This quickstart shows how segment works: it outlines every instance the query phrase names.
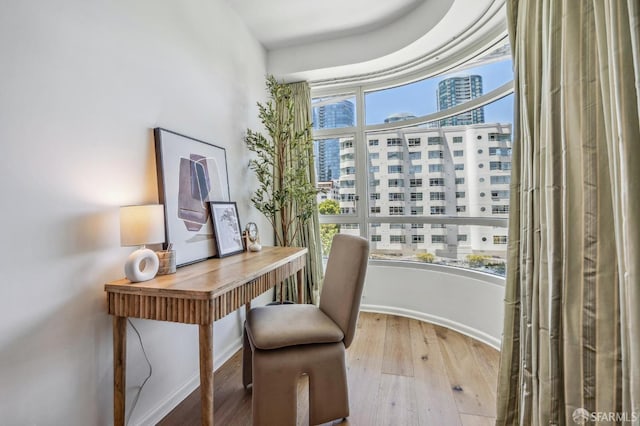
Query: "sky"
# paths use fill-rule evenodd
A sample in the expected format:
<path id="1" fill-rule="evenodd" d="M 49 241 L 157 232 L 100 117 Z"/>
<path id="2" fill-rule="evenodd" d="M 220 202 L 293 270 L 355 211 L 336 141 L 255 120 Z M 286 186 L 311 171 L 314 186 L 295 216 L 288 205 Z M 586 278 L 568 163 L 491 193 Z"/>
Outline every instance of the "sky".
<path id="1" fill-rule="evenodd" d="M 385 118 L 396 113 L 408 112 L 416 116 L 421 116 L 438 111 L 436 93 L 438 83 L 442 80 L 451 77 L 464 75 L 477 74 L 481 75 L 483 79 L 483 94 L 495 89 L 513 79 L 512 64 L 511 59 L 485 64 L 459 72 L 443 75 L 401 86 L 365 94 L 366 125 L 383 123 Z M 500 122 L 513 123 L 513 94 L 485 107 L 485 122 Z"/>

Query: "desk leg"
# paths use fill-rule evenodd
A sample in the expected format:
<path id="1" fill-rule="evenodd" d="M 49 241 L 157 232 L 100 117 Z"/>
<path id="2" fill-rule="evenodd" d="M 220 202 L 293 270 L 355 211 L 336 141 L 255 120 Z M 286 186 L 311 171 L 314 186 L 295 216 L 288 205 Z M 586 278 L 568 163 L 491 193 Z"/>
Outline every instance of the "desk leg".
<path id="1" fill-rule="evenodd" d="M 199 325 L 199 346 L 200 368 L 201 414 L 202 412 L 202 425 L 213 426 L 214 422 L 214 403 L 213 399 L 214 393 L 213 353 L 213 323 L 206 325 Z"/>
<path id="2" fill-rule="evenodd" d="M 298 303 L 301 304 L 305 303 L 305 296 L 304 292 L 306 286 L 303 280 L 304 280 L 305 276 L 304 275 L 304 268 L 301 268 L 301 269 L 297 271 L 297 285 L 298 299 Z"/>
<path id="3" fill-rule="evenodd" d="M 126 372 L 126 348 L 127 326 L 127 317 L 113 316 L 113 340 L 114 362 L 114 426 L 124 426 L 125 422 L 125 406 Z"/>

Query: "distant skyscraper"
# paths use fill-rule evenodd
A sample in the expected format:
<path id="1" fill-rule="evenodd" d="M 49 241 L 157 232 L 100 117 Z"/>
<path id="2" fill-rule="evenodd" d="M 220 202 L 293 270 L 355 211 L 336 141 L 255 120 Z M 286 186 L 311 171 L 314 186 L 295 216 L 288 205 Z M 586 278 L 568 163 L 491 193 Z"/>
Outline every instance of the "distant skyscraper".
<path id="1" fill-rule="evenodd" d="M 442 111 L 476 98 L 483 94 L 482 78 L 480 75 L 469 75 L 465 76 L 448 78 L 439 82 L 436 94 L 438 101 L 438 110 Z M 468 125 L 484 123 L 484 109 L 481 107 L 446 119 L 440 120 L 440 126 L 445 126 Z"/>
<path id="2" fill-rule="evenodd" d="M 312 108 L 313 129 L 334 128 L 351 127 L 355 125 L 354 105 L 351 101 L 346 100 Z M 318 182 L 337 180 L 340 176 L 340 148 L 338 139 L 320 139 L 314 145 L 314 152 L 316 160 L 316 177 Z"/>
<path id="3" fill-rule="evenodd" d="M 393 114 L 385 118 L 384 122 L 387 123 L 391 123 L 401 121 L 409 120 L 415 118 L 416 118 L 416 116 L 412 114 L 407 112 L 402 112 L 404 113 L 399 113 Z"/>

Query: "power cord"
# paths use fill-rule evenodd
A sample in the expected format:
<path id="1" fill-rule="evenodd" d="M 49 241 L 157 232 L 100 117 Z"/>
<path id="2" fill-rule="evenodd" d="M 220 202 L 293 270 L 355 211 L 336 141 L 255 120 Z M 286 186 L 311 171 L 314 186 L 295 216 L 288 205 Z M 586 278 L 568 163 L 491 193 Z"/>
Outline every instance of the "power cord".
<path id="1" fill-rule="evenodd" d="M 136 395 L 132 403 L 132 405 L 126 420 L 125 424 L 128 425 L 132 414 L 135 408 L 143 388 L 149 379 L 152 375 L 153 369 L 152 371 L 152 366 L 146 353 L 142 340 L 140 333 L 134 325 L 132 321 L 128 318 L 128 322 L 131 326 L 137 335 L 140 345 L 143 354 L 149 368 L 149 373 L 140 386 Z"/>

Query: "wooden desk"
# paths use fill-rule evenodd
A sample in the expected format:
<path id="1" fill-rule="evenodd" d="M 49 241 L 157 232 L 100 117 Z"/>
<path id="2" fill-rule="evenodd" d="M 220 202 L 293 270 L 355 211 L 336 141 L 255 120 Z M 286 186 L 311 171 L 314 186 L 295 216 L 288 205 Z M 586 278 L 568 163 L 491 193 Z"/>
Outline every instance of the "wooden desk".
<path id="1" fill-rule="evenodd" d="M 125 417 L 126 346 L 127 317 L 132 317 L 199 325 L 200 381 L 203 425 L 213 425 L 213 322 L 249 303 L 254 298 L 283 281 L 287 277 L 297 274 L 299 304 L 304 301 L 303 273 L 306 260 L 307 248 L 265 247 L 259 252 L 248 252 L 221 259 L 212 259 L 179 268 L 175 274 L 159 276 L 152 280 L 133 284 L 124 279 L 105 284 L 108 300 L 108 314 L 113 315 L 114 377 L 114 422 L 116 426 L 124 425 Z"/>

